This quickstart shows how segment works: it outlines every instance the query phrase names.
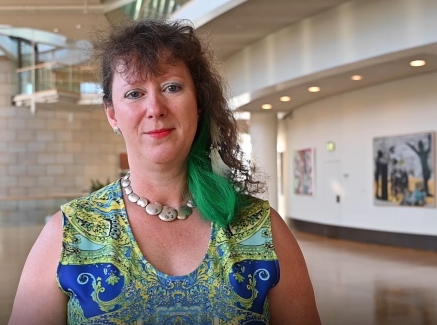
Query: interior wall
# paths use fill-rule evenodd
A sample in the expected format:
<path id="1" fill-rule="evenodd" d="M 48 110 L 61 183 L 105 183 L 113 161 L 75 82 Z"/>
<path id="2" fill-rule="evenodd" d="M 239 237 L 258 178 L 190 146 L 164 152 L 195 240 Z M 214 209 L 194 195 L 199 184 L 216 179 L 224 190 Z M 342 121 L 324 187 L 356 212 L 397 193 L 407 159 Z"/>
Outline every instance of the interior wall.
<path id="1" fill-rule="evenodd" d="M 284 219 L 286 215 L 286 191 L 285 180 L 287 177 L 287 169 L 286 167 L 288 163 L 287 158 L 287 150 L 286 146 L 287 142 L 286 140 L 287 136 L 287 121 L 285 120 L 279 119 L 278 122 L 277 147 L 278 157 L 277 161 L 278 175 L 278 212 Z"/>
<path id="2" fill-rule="evenodd" d="M 126 151 L 122 138 L 114 135 L 102 110 L 97 107 L 87 111 L 75 112 L 71 121 L 69 112 L 53 110 L 37 110 L 36 114 L 32 115 L 29 108 L 24 107 L 16 108 L 11 103 L 11 99 L 15 92 L 16 84 L 14 80 L 15 68 L 12 62 L 0 58 L 0 197 L 17 197 L 22 198 L 36 196 L 48 196 L 55 195 L 89 193 L 92 179 L 103 182 L 115 180 L 118 174 L 119 154 Z"/>
<path id="3" fill-rule="evenodd" d="M 224 67 L 230 87 L 234 96 L 234 102 L 244 106 L 250 101 L 277 91 L 279 86 L 286 88 L 347 71 L 353 64 L 355 69 L 392 60 L 400 57 L 400 52 L 437 42 L 437 18 L 437 0 L 360 0 L 347 2 L 328 10 L 307 18 L 269 35 L 261 40 L 246 47 L 226 60 Z"/>
<path id="4" fill-rule="evenodd" d="M 260 196 L 261 198 L 269 200 L 271 207 L 277 210 L 278 208 L 278 177 L 277 158 L 277 135 L 278 123 L 276 115 L 262 112 L 260 113 L 252 113 L 250 121 L 249 131 L 253 148 L 251 158 L 255 161 L 257 166 L 260 168 L 266 179 L 267 192 Z"/>
<path id="5" fill-rule="evenodd" d="M 366 229 L 405 233 L 429 235 L 437 235 L 437 208 L 417 207 L 383 207 L 373 205 L 373 138 L 378 137 L 437 131 L 437 94 L 436 90 L 437 73 L 433 73 L 400 80 L 343 94 L 310 104 L 294 111 L 291 118 L 286 120 L 287 128 L 286 146 L 287 150 L 286 196 L 286 216 L 294 218 L 324 224 Z M 293 151 L 307 148 L 315 148 L 315 190 L 313 196 L 296 195 L 293 191 Z M 335 152 L 328 152 L 326 148 L 327 141 L 335 141 L 336 147 Z M 333 189 L 340 194 L 340 203 L 335 202 L 335 198 L 332 194 Z M 435 172 L 432 177 L 435 183 Z"/>

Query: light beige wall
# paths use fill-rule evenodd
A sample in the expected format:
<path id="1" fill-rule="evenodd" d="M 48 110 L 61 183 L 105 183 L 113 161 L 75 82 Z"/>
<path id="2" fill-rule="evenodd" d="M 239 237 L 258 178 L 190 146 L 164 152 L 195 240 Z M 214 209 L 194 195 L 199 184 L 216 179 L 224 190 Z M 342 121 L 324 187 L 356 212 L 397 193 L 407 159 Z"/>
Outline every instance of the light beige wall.
<path id="1" fill-rule="evenodd" d="M 292 118 L 286 120 L 287 126 L 287 149 L 288 159 L 287 166 L 286 215 L 298 219 L 318 223 L 345 227 L 404 233 L 437 236 L 437 212 L 435 207 L 378 206 L 374 204 L 374 163 L 373 138 L 430 132 L 437 132 L 437 95 L 436 90 L 437 72 L 414 77 L 402 79 L 342 94 L 321 100 L 302 107 L 293 112 Z M 293 157 L 294 151 L 312 147 L 315 151 L 315 173 L 314 196 L 296 195 L 293 190 L 294 177 L 293 170 Z M 329 141 L 334 141 L 336 148 L 334 152 L 328 152 L 325 145 Z M 431 179 L 435 182 L 435 159 L 431 162 L 434 171 Z M 341 201 L 336 204 L 335 195 L 340 195 Z"/>
<path id="2" fill-rule="evenodd" d="M 103 183 L 108 179 L 113 180 L 117 179 L 119 153 L 126 152 L 122 138 L 114 135 L 106 119 L 104 112 L 100 108 L 73 113 L 73 121 L 69 122 L 69 112 L 52 110 L 48 111 L 39 110 L 35 115 L 30 114 L 30 108 L 20 107 L 14 107 L 11 103 L 11 99 L 15 92 L 15 66 L 9 61 L 0 59 L 0 197 L 9 197 L 16 196 L 23 197 L 34 196 L 57 195 L 65 193 L 86 193 L 90 187 L 92 179 L 98 179 Z"/>
<path id="3" fill-rule="evenodd" d="M 234 96 L 233 102 L 239 106 L 286 88 L 304 84 L 326 77 L 349 71 L 359 70 L 364 67 L 405 57 L 407 61 L 418 47 L 437 43 L 437 0 L 369 0 L 367 1 L 348 1 L 331 9 L 309 17 L 279 30 L 248 46 L 226 59 L 224 66 L 230 88 Z"/>

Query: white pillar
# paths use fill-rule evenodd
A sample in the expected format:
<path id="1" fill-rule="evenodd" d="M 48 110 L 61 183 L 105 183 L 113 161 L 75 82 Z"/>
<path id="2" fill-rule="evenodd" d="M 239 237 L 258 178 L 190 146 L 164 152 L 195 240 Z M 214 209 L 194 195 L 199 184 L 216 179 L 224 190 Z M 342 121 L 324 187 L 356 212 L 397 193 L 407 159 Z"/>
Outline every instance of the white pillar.
<path id="1" fill-rule="evenodd" d="M 277 137 L 278 123 L 276 114 L 272 113 L 251 113 L 249 132 L 253 149 L 252 154 L 257 164 L 266 175 L 267 177 L 268 196 L 263 195 L 263 198 L 269 199 L 270 204 L 274 209 L 278 210 L 278 194 L 277 171 Z"/>

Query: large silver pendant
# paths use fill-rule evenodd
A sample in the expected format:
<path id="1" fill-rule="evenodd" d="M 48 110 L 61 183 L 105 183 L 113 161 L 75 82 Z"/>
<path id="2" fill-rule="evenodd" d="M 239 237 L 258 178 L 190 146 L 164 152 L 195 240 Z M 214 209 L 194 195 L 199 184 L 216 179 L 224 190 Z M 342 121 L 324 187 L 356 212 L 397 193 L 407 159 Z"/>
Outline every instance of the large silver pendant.
<path id="1" fill-rule="evenodd" d="M 153 203 L 149 203 L 145 208 L 147 213 L 151 215 L 156 215 L 160 214 L 163 208 L 163 206 L 161 203 L 157 202 Z"/>
<path id="2" fill-rule="evenodd" d="M 125 187 L 124 186 L 124 190 L 126 194 L 127 195 L 131 194 L 133 191 L 131 186 L 129 185 Z"/>
<path id="3" fill-rule="evenodd" d="M 180 208 L 179 206 L 177 218 L 181 220 L 185 220 L 186 218 L 192 214 L 192 208 L 188 206 L 181 206 Z"/>
<path id="4" fill-rule="evenodd" d="M 144 208 L 147 206 L 148 202 L 148 200 L 144 198 L 140 198 L 136 203 L 141 207 Z"/>
<path id="5" fill-rule="evenodd" d="M 161 212 L 158 216 L 161 220 L 166 221 L 171 221 L 175 220 L 178 214 L 177 210 L 173 208 L 165 206 L 164 206 Z"/>
<path id="6" fill-rule="evenodd" d="M 129 201 L 133 203 L 135 203 L 141 198 L 138 195 L 132 192 L 132 194 L 131 192 L 128 196 Z"/>
<path id="7" fill-rule="evenodd" d="M 130 185 L 131 182 L 130 182 L 129 178 L 124 178 L 126 177 L 122 178 L 121 183 L 122 187 L 125 188 Z"/>

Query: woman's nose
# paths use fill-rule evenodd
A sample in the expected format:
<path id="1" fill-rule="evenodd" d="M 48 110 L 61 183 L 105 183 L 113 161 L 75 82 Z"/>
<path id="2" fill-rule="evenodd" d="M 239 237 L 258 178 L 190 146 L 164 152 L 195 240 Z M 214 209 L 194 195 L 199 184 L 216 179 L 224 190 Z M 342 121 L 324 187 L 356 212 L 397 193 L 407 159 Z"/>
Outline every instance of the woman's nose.
<path id="1" fill-rule="evenodd" d="M 167 109 L 166 102 L 162 95 L 160 93 L 158 94 L 148 94 L 147 107 L 147 116 L 149 119 L 166 117 L 167 113 Z"/>

